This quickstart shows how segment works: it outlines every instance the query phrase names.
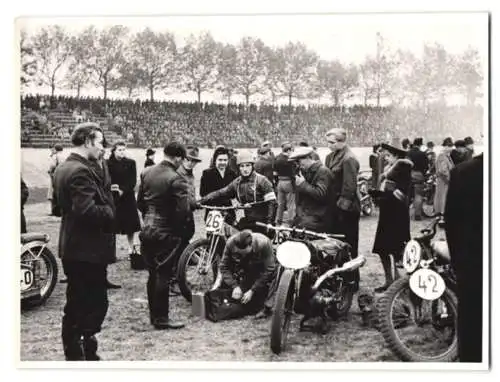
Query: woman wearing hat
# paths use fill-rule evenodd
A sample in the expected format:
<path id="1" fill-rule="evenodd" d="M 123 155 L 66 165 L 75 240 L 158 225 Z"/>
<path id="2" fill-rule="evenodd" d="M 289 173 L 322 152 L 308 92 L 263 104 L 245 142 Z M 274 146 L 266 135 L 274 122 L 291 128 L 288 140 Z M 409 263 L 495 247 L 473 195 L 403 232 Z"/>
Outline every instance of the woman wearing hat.
<path id="1" fill-rule="evenodd" d="M 448 193 L 448 186 L 450 178 L 450 171 L 455 166 L 452 159 L 451 154 L 454 145 L 452 139 L 449 137 L 442 142 L 443 149 L 437 157 L 435 166 L 436 170 L 436 190 L 434 200 L 434 208 L 436 213 L 444 213 L 447 191 Z"/>
<path id="2" fill-rule="evenodd" d="M 154 158 L 155 154 L 155 150 L 151 149 L 153 148 L 148 148 L 146 152 L 146 160 L 144 166 L 144 168 L 155 165 Z"/>
<path id="3" fill-rule="evenodd" d="M 135 196 L 135 188 L 137 180 L 136 164 L 134 160 L 126 157 L 126 143 L 123 141 L 119 141 L 114 144 L 109 158 L 107 164 L 112 183 L 111 188 L 115 202 L 116 212 L 116 221 L 115 232 L 118 234 L 126 234 L 129 247 L 129 253 L 134 252 L 134 234 L 140 230 L 140 223 Z"/>
<path id="4" fill-rule="evenodd" d="M 379 217 L 374 244 L 372 252 L 379 255 L 382 263 L 385 277 L 385 283 L 382 287 L 375 288 L 375 292 L 384 292 L 394 280 L 392 261 L 400 261 L 405 244 L 410 238 L 409 194 L 411 186 L 411 171 L 413 164 L 410 160 L 406 159 L 407 152 L 390 145 L 384 143 L 380 146 L 385 150 L 388 165 L 382 176 L 381 191 L 374 191 L 379 199 Z"/>

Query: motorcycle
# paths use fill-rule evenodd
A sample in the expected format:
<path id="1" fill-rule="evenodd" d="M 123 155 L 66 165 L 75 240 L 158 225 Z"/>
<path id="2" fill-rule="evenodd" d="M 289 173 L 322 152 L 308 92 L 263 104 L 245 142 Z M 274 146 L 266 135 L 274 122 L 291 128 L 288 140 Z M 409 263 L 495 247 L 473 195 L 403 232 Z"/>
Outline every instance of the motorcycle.
<path id="1" fill-rule="evenodd" d="M 352 260 L 349 245 L 340 240 L 345 235 L 318 233 L 302 229 L 279 227 L 257 223 L 261 227 L 276 231 L 284 231 L 289 233 L 288 238 L 276 247 L 276 256 L 279 264 L 279 279 L 271 323 L 270 346 L 273 353 L 279 354 L 285 349 L 291 320 L 294 313 L 303 315 L 300 324 L 300 331 L 307 328 L 306 321 L 319 318 L 321 325 L 321 332 L 326 333 L 327 318 L 335 319 L 346 314 L 352 305 L 354 280 L 345 273 L 358 269 L 365 263 L 365 259 L 362 255 Z"/>
<path id="2" fill-rule="evenodd" d="M 371 181 L 371 176 L 361 173 L 358 177 L 357 183 L 357 187 L 360 195 L 361 209 L 362 214 L 366 216 L 370 216 L 373 212 L 374 208 L 374 202 L 371 196 L 368 192 L 370 188 L 369 185 Z"/>
<path id="3" fill-rule="evenodd" d="M 458 355 L 457 344 L 457 308 L 458 302 L 456 294 L 456 279 L 450 264 L 450 257 L 446 240 L 433 240 L 437 231 L 437 226 L 443 221 L 440 214 L 428 228 L 422 230 L 421 235 L 409 241 L 405 247 L 403 257 L 403 266 L 407 274 L 394 282 L 378 300 L 376 308 L 378 319 L 378 327 L 389 348 L 403 361 L 416 362 L 450 362 L 456 360 Z"/>
<path id="4" fill-rule="evenodd" d="M 218 206 L 201 205 L 200 207 L 209 210 L 205 221 L 206 237 L 195 240 L 188 245 L 182 253 L 179 259 L 177 267 L 177 281 L 182 295 L 187 301 L 192 302 L 192 292 L 207 292 L 214 285 L 217 275 L 217 267 L 221 258 L 227 239 L 239 231 L 235 225 L 227 224 L 226 217 L 230 211 L 247 209 L 260 202 L 244 205 L 216 207 Z M 274 237 L 273 244 L 277 245 L 282 242 L 285 238 L 284 234 L 279 234 Z"/>
<path id="5" fill-rule="evenodd" d="M 58 268 L 56 259 L 54 255 L 47 246 L 50 239 L 49 235 L 40 233 L 27 233 L 21 235 L 20 275 L 20 280 L 21 300 L 22 306 L 30 308 L 42 305 L 51 295 L 57 283 L 58 275 Z"/>

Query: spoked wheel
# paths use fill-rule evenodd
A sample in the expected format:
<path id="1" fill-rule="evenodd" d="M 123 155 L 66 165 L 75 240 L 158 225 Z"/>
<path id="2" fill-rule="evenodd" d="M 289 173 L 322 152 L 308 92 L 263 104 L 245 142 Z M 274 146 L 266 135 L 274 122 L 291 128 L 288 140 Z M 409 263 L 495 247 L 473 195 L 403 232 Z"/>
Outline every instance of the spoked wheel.
<path id="1" fill-rule="evenodd" d="M 180 256 L 177 268 L 177 279 L 181 293 L 186 300 L 191 302 L 192 298 L 192 292 L 208 292 L 216 280 L 218 263 L 221 255 L 219 248 L 219 244 L 205 238 L 194 241 L 188 245 Z"/>
<path id="2" fill-rule="evenodd" d="M 448 287 L 439 299 L 431 301 L 421 299 L 412 292 L 409 285 L 409 276 L 399 279 L 394 282 L 377 302 L 378 322 L 381 333 L 389 347 L 401 360 L 412 362 L 450 362 L 457 359 L 457 297 Z"/>
<path id="3" fill-rule="evenodd" d="M 271 324 L 271 350 L 276 354 L 280 354 L 282 350 L 286 347 L 286 344 L 290 321 L 293 313 L 295 283 L 294 274 L 294 270 L 286 269 L 282 274 L 280 280 L 276 296 L 276 299 Z"/>
<path id="4" fill-rule="evenodd" d="M 31 281 L 34 288 L 39 288 L 40 292 L 40 296 L 36 298 L 30 298 L 23 302 L 23 307 L 27 307 L 29 308 L 41 305 L 50 297 L 57 283 L 58 277 L 58 268 L 56 259 L 52 252 L 47 247 L 42 248 L 34 248 L 21 254 L 21 264 L 23 264 L 25 268 L 31 271 L 32 279 Z"/>

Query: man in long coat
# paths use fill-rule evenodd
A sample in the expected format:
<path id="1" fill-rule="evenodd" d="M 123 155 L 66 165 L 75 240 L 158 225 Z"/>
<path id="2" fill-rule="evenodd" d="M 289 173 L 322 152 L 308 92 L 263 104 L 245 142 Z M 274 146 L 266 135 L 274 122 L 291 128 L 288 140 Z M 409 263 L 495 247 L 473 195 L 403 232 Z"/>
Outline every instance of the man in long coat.
<path id="1" fill-rule="evenodd" d="M 436 213 L 444 213 L 447 191 L 448 193 L 448 186 L 450 178 L 450 172 L 454 166 L 453 160 L 451 158 L 451 152 L 453 148 L 453 143 L 452 139 L 448 137 L 443 142 L 443 149 L 437 157 L 435 166 L 436 170 L 436 189 L 434 201 L 434 208 Z"/>
<path id="2" fill-rule="evenodd" d="M 333 176 L 332 186 L 332 190 L 329 196 L 333 211 L 333 232 L 344 234 L 346 242 L 350 244 L 353 258 L 358 257 L 359 224 L 361 205 L 357 185 L 359 170 L 360 165 L 354 154 L 346 142 L 346 133 L 345 129 L 339 128 L 334 128 L 327 132 L 326 137 L 329 147 L 332 152 L 325 157 L 325 165 L 331 172 Z M 355 291 L 359 286 L 359 269 L 354 272 L 355 282 Z"/>

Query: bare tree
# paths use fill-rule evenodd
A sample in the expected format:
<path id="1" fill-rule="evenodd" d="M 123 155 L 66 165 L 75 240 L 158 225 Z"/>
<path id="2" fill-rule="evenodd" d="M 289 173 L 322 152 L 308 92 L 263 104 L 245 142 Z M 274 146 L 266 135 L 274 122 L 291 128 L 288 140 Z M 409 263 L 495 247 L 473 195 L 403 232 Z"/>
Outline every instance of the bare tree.
<path id="1" fill-rule="evenodd" d="M 326 94 L 333 100 L 335 106 L 339 106 L 345 99 L 350 98 L 354 95 L 353 92 L 358 85 L 358 69 L 353 65 L 346 67 L 338 61 L 326 61 L 322 60 L 318 62 L 317 69 L 317 81 L 318 91 L 321 95 Z"/>
<path id="2" fill-rule="evenodd" d="M 189 36 L 184 47 L 183 47 L 179 56 L 179 65 L 180 73 L 182 78 L 181 89 L 188 92 L 191 91 L 196 93 L 198 103 L 201 103 L 201 93 L 208 91 L 212 91 L 217 79 L 217 63 L 219 56 L 220 45 L 215 41 L 210 33 L 206 32 L 196 37 L 192 35 Z"/>
<path id="3" fill-rule="evenodd" d="M 120 76 L 120 68 L 124 61 L 126 45 L 126 38 L 128 35 L 128 28 L 120 25 L 117 25 L 98 31 L 92 26 L 84 30 L 90 37 L 88 49 L 89 48 L 91 59 L 90 66 L 95 74 L 94 83 L 98 86 L 102 87 L 103 91 L 103 98 L 107 99 L 107 91 L 116 89 L 117 83 Z"/>
<path id="4" fill-rule="evenodd" d="M 20 42 L 21 74 L 20 79 L 22 87 L 23 86 L 30 84 L 36 74 L 37 70 L 37 63 L 33 53 L 33 47 L 31 42 L 27 36 L 27 32 L 21 29 L 20 38 Z"/>
<path id="5" fill-rule="evenodd" d="M 237 53 L 236 58 L 237 63 L 236 65 L 235 76 L 237 88 L 236 89 L 238 93 L 243 95 L 245 98 L 247 109 L 249 104 L 251 96 L 263 92 L 263 84 L 265 72 L 266 58 L 266 46 L 260 39 L 251 37 L 243 37 L 240 41 L 236 48 Z"/>
<path id="6" fill-rule="evenodd" d="M 68 70 L 65 77 L 65 87 L 72 89 L 76 89 L 76 97 L 80 98 L 81 89 L 90 82 L 92 75 L 92 67 L 90 66 L 91 58 L 91 54 L 87 47 L 92 44 L 91 40 L 92 36 L 87 30 L 76 36 L 72 36 L 69 43 L 70 56 Z"/>
<path id="7" fill-rule="evenodd" d="M 136 62 L 127 60 L 119 69 L 120 75 L 119 79 L 115 83 L 116 88 L 126 90 L 127 98 L 131 99 L 138 94 L 138 90 L 143 87 L 144 83 L 141 79 L 142 73 L 139 68 Z"/>
<path id="8" fill-rule="evenodd" d="M 285 47 L 276 49 L 275 63 L 273 63 L 274 69 L 273 68 L 274 75 L 279 77 L 278 87 L 281 95 L 288 97 L 290 107 L 291 106 L 293 97 L 298 98 L 303 98 L 307 92 L 311 85 L 315 75 L 315 69 L 317 64 L 318 58 L 317 54 L 313 51 L 307 49 L 306 45 L 302 43 L 293 43 L 289 42 Z"/>
<path id="9" fill-rule="evenodd" d="M 478 50 L 472 47 L 468 47 L 464 52 L 456 57 L 455 66 L 453 73 L 453 81 L 457 89 L 465 97 L 468 106 L 474 105 L 478 97 L 482 96 L 480 89 L 483 79 L 481 61 Z"/>
<path id="10" fill-rule="evenodd" d="M 365 106 L 370 98 L 375 98 L 376 104 L 379 107 L 381 103 L 381 99 L 390 95 L 390 85 L 394 68 L 394 62 L 391 57 L 392 55 L 385 40 L 380 33 L 376 33 L 376 39 L 377 47 L 375 56 L 368 55 L 360 67 L 360 80 Z"/>
<path id="11" fill-rule="evenodd" d="M 236 49 L 232 44 L 220 45 L 217 63 L 217 78 L 216 89 L 221 92 L 224 98 L 227 99 L 227 103 L 229 104 L 237 86 L 236 77 L 237 55 Z"/>
<path id="12" fill-rule="evenodd" d="M 177 49 L 174 35 L 169 32 L 157 33 L 148 28 L 136 34 L 132 40 L 131 45 L 130 54 L 136 64 L 139 71 L 141 80 L 145 87 L 149 90 L 150 96 L 150 100 L 154 101 L 154 92 L 159 89 L 167 88 L 176 82 L 177 76 Z"/>
<path id="13" fill-rule="evenodd" d="M 65 30 L 61 26 L 55 25 L 40 29 L 38 33 L 34 35 L 32 42 L 34 56 L 39 65 L 38 72 L 38 79 L 40 84 L 50 86 L 51 90 L 51 95 L 53 98 L 56 87 L 60 84 L 63 78 L 62 74 L 63 66 L 69 57 L 70 52 L 69 45 L 69 37 Z"/>

